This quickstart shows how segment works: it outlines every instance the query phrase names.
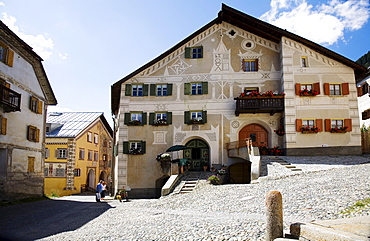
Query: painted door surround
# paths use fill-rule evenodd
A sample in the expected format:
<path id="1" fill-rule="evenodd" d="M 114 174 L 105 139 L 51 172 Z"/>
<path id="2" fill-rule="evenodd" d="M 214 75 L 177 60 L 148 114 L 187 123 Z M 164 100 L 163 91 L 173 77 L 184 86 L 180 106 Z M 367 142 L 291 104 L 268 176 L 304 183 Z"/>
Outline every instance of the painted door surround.
<path id="1" fill-rule="evenodd" d="M 190 164 L 189 169 L 189 171 L 202 171 L 204 166 L 206 165 L 208 170 L 210 166 L 210 159 L 209 155 L 210 151 L 209 145 L 203 140 L 199 139 L 194 139 L 187 142 L 186 145 L 189 149 L 184 150 L 184 158 L 188 159 L 188 163 Z"/>
<path id="2" fill-rule="evenodd" d="M 244 126 L 239 132 L 239 140 L 243 140 L 247 138 L 251 138 L 252 140 L 252 145 L 255 146 L 260 146 L 264 145 L 268 146 L 268 138 L 269 138 L 267 130 L 262 126 L 258 124 L 251 124 Z"/>

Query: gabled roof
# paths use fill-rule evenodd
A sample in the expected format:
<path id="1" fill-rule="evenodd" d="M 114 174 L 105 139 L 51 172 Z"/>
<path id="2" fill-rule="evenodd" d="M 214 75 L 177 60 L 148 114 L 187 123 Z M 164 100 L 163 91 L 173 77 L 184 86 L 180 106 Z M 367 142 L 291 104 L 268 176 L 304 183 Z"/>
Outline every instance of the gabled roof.
<path id="1" fill-rule="evenodd" d="M 78 136 L 82 132 L 85 130 L 98 120 L 100 119 L 103 123 L 109 134 L 113 137 L 113 132 L 110 126 L 106 120 L 102 112 L 53 112 L 47 114 L 47 119 L 46 123 L 50 128 L 50 132 L 46 133 L 46 137 L 69 138 L 74 138 Z"/>
<path id="2" fill-rule="evenodd" d="M 46 97 L 46 104 L 51 105 L 56 105 L 57 101 L 43 66 L 42 63 L 43 59 L 33 51 L 33 49 L 21 39 L 13 32 L 0 20 L 0 35 L 3 40 L 7 42 L 5 43 L 10 46 L 11 49 L 24 58 L 32 65 L 40 85 Z"/>
<path id="3" fill-rule="evenodd" d="M 351 67 L 354 71 L 356 79 L 363 77 L 366 72 L 366 68 L 345 57 L 311 41 L 292 33 L 265 22 L 232 8 L 222 3 L 222 10 L 218 13 L 218 17 L 198 30 L 170 49 L 159 56 L 128 75 L 115 83 L 111 87 L 111 109 L 113 114 L 118 110 L 122 83 L 123 83 L 164 58 L 171 53 L 213 25 L 218 24 L 224 21 L 247 31 L 269 40 L 278 43 L 281 41 L 282 37 L 287 37 L 308 47 L 323 55 L 335 60 L 347 66 Z"/>

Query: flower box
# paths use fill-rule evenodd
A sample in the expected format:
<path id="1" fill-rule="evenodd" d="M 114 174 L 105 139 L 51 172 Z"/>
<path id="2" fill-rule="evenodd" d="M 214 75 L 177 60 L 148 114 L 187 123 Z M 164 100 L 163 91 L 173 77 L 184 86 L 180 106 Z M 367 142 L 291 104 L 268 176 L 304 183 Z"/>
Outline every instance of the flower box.
<path id="1" fill-rule="evenodd" d="M 312 130 L 302 130 L 301 133 L 304 134 L 318 133 L 318 131 Z"/>
<path id="2" fill-rule="evenodd" d="M 341 129 L 337 130 L 332 129 L 331 128 L 330 133 L 347 133 L 347 130 L 339 130 Z"/>
<path id="3" fill-rule="evenodd" d="M 141 121 L 137 120 L 131 120 L 127 123 L 130 125 L 137 126 L 142 124 Z"/>
<path id="4" fill-rule="evenodd" d="M 262 93 L 255 91 L 253 91 L 249 93 L 240 93 L 239 98 L 243 99 L 254 98 L 284 98 L 285 94 L 283 93 L 275 93 L 271 91 L 263 92 Z"/>
<path id="5" fill-rule="evenodd" d="M 302 90 L 298 93 L 300 93 L 300 96 L 315 96 L 319 94 L 317 91 L 310 89 L 312 90 L 303 89 L 305 90 Z"/>

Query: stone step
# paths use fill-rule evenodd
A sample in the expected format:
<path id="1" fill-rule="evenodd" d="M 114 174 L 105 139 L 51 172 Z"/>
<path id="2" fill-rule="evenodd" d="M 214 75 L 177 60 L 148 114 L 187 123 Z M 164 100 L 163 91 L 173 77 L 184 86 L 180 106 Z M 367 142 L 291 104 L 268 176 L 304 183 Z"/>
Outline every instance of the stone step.
<path id="1" fill-rule="evenodd" d="M 292 168 L 296 168 L 296 166 L 290 165 L 285 165 L 285 167 L 291 169 Z"/>
<path id="2" fill-rule="evenodd" d="M 301 171 L 303 170 L 298 168 L 295 168 L 291 169 L 291 171 Z"/>

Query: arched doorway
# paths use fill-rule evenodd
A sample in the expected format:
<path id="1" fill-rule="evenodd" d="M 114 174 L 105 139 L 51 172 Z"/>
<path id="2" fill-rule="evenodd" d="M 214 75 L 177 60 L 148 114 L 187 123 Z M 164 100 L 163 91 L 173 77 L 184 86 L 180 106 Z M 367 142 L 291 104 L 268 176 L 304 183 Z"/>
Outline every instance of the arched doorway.
<path id="1" fill-rule="evenodd" d="M 188 161 L 190 165 L 189 167 L 189 171 L 200 171 L 204 170 L 204 166 L 207 166 L 207 169 L 209 169 L 209 147 L 205 141 L 199 139 L 195 139 L 190 141 L 185 145 L 191 149 L 188 149 L 184 150 L 184 156 Z"/>
<path id="2" fill-rule="evenodd" d="M 95 174 L 93 169 L 90 169 L 88 173 L 87 182 L 87 186 L 91 189 L 95 190 L 95 184 L 96 186 L 95 179 Z"/>
<path id="3" fill-rule="evenodd" d="M 251 162 L 247 161 L 249 162 L 242 162 L 233 164 L 228 167 L 228 171 L 230 176 L 230 179 L 231 183 L 238 184 L 246 184 L 250 183 L 251 179 Z"/>
<path id="4" fill-rule="evenodd" d="M 102 180 L 106 182 L 109 181 L 107 179 L 107 175 L 105 171 L 101 171 L 99 178 L 99 180 Z"/>
<path id="5" fill-rule="evenodd" d="M 265 128 L 257 124 L 251 124 L 242 128 L 239 133 L 239 140 L 244 140 L 247 138 L 251 138 L 253 147 L 254 146 L 257 146 L 268 145 L 268 133 Z"/>

